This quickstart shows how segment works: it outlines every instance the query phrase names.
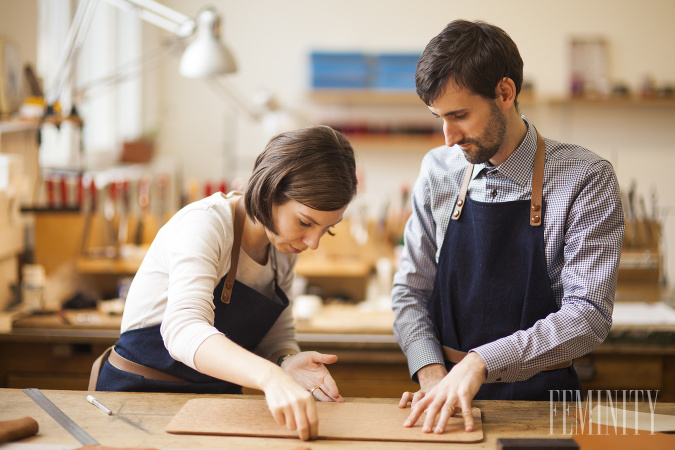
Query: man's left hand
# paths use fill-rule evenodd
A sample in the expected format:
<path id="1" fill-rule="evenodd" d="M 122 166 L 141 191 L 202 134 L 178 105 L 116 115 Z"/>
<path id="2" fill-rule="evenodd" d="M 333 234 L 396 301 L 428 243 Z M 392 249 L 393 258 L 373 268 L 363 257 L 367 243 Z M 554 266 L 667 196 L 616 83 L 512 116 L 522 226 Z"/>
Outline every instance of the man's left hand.
<path id="1" fill-rule="evenodd" d="M 426 416 L 422 428 L 423 432 L 428 433 L 432 431 L 439 434 L 443 432 L 450 418 L 458 408 L 461 408 L 465 426 L 465 431 L 469 432 L 473 430 L 474 422 L 471 407 L 471 402 L 485 380 L 487 373 L 486 365 L 481 356 L 474 352 L 470 352 L 464 359 L 453 367 L 447 375 L 420 400 L 412 405 L 410 414 L 404 423 L 405 427 L 412 427 L 418 420 L 422 414 L 426 412 Z"/>

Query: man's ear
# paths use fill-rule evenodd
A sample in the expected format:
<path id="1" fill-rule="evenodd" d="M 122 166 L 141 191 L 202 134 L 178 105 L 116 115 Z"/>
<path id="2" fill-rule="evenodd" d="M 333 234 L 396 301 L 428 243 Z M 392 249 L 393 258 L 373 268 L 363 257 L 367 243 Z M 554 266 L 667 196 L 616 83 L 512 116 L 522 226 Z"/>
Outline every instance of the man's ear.
<path id="1" fill-rule="evenodd" d="M 495 91 L 498 103 L 504 109 L 510 109 L 514 105 L 516 98 L 516 88 L 515 84 L 512 79 L 504 76 L 497 84 Z"/>

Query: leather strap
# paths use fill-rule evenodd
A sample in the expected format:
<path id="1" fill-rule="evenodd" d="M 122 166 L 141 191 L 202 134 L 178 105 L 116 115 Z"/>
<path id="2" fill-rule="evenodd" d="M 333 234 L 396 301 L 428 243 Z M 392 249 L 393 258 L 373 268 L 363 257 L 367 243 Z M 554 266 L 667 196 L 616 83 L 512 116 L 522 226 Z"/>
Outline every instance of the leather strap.
<path id="1" fill-rule="evenodd" d="M 108 361 L 111 365 L 120 370 L 138 375 L 151 380 L 178 382 L 187 382 L 187 380 L 183 379 L 137 363 L 131 361 L 121 356 L 115 351 L 114 347 L 111 347 Z"/>
<path id="2" fill-rule="evenodd" d="M 545 158 L 545 144 L 541 135 L 537 131 L 537 146 L 533 170 L 530 219 L 530 225 L 535 226 L 540 226 L 542 222 L 542 211 L 543 181 Z"/>
<path id="3" fill-rule="evenodd" d="M 461 214 L 464 205 L 469 183 L 473 172 L 474 164 L 470 163 L 467 167 L 456 203 L 453 213 L 451 217 L 452 220 L 458 220 Z"/>
<path id="4" fill-rule="evenodd" d="M 466 352 L 459 351 L 446 346 L 441 346 L 446 360 L 456 364 L 460 362 L 467 354 Z M 573 365 L 573 361 L 566 361 L 561 363 L 549 366 L 541 370 L 543 371 L 548 371 L 566 368 Z"/>
<path id="5" fill-rule="evenodd" d="M 88 391 L 96 391 L 96 388 L 98 379 L 102 365 L 108 358 L 114 346 L 111 346 L 102 353 L 94 362 L 92 366 L 88 388 Z"/>
<path id="6" fill-rule="evenodd" d="M 539 227 L 542 223 L 542 208 L 543 186 L 543 180 L 545 160 L 545 142 L 541 136 L 537 131 L 537 145 L 533 170 L 530 218 L 530 225 Z M 466 195 L 474 166 L 473 164 L 469 164 L 466 169 L 460 190 L 451 218 L 453 220 L 458 220 L 461 215 L 462 210 L 466 200 Z"/>
<path id="7" fill-rule="evenodd" d="M 239 258 L 241 243 L 245 221 L 246 214 L 242 195 L 242 197 L 237 201 L 234 212 L 234 236 L 231 257 L 230 269 L 226 277 L 222 291 L 221 300 L 224 303 L 229 304 L 234 284 Z"/>

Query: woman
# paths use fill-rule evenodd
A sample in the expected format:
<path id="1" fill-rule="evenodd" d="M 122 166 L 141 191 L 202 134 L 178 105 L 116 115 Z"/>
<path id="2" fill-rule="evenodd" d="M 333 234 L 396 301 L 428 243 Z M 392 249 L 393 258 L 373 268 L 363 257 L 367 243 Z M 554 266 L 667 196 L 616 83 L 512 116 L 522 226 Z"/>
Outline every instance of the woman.
<path id="1" fill-rule="evenodd" d="M 314 352 L 300 352 L 296 339 L 291 308 L 286 294 L 292 286 L 297 253 L 318 247 L 320 238 L 342 219 L 343 214 L 356 193 L 356 176 L 353 149 L 343 135 L 326 126 L 316 126 L 280 134 L 272 139 L 257 159 L 245 193 L 216 194 L 184 207 L 159 231 L 130 286 L 122 322 L 121 337 L 102 366 L 95 387 L 99 390 L 161 392 L 240 393 L 242 386 L 263 390 L 269 408 L 278 423 L 298 432 L 300 439 L 316 438 L 318 426 L 314 400 L 344 402 L 335 383 L 324 365 L 335 362 L 338 357 Z"/>

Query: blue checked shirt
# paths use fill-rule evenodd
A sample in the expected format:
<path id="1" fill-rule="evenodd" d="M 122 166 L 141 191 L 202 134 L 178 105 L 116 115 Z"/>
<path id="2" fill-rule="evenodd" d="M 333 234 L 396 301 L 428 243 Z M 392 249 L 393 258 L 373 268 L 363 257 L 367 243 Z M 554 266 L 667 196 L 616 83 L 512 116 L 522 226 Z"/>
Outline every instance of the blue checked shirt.
<path id="1" fill-rule="evenodd" d="M 543 196 L 546 208 L 543 220 L 545 249 L 548 273 L 555 298 L 560 310 L 536 322 L 532 327 L 472 349 L 484 359 L 488 370 L 487 382 L 512 382 L 527 379 L 546 367 L 582 356 L 603 342 L 610 328 L 624 228 L 624 218 L 618 183 L 610 163 L 584 148 L 545 139 L 546 153 Z M 460 148 L 443 146 L 432 150 L 425 156 L 412 196 L 412 214 L 405 228 L 405 245 L 399 269 L 395 275 L 392 295 L 395 318 L 394 333 L 408 360 L 410 372 L 414 379 L 418 370 L 429 364 L 444 364 L 443 354 L 427 311 L 427 303 L 434 285 L 437 263 L 446 231 L 467 163 Z M 523 142 L 501 165 L 476 164 L 467 194 L 472 200 L 483 202 L 501 202 L 530 199 L 532 171 L 537 139 L 534 128 L 523 115 L 528 130 Z"/>

